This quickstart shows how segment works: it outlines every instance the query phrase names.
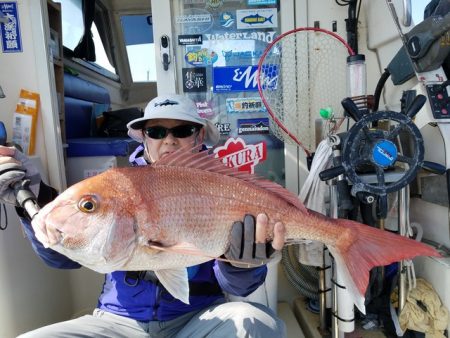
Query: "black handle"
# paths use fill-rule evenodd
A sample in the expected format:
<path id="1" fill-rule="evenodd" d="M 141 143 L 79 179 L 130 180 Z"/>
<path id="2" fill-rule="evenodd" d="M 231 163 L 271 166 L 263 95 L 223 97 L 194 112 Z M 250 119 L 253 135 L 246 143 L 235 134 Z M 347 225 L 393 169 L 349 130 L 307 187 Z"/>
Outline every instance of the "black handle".
<path id="1" fill-rule="evenodd" d="M 319 173 L 319 177 L 322 181 L 326 181 L 334 178 L 340 175 L 345 173 L 345 170 L 343 166 L 337 166 L 335 167 L 334 167 L 327 169 L 324 170 Z"/>
<path id="2" fill-rule="evenodd" d="M 433 162 L 429 161 L 423 161 L 422 165 L 420 166 L 424 169 L 430 172 L 441 175 L 445 173 L 446 173 L 446 167 L 438 163 Z"/>
<path id="3" fill-rule="evenodd" d="M 418 113 L 425 103 L 427 99 L 424 95 L 423 95 L 420 94 L 416 96 L 408 108 L 406 115 L 412 118 Z"/>
<path id="4" fill-rule="evenodd" d="M 351 98 L 346 98 L 341 101 L 341 104 L 344 108 L 346 112 L 353 120 L 357 122 L 358 121 L 363 117 L 363 115 L 354 102 Z"/>
<path id="5" fill-rule="evenodd" d="M 163 66 L 163 68 L 166 72 L 168 69 L 169 65 L 170 61 L 169 63 L 169 58 L 168 54 L 164 53 L 163 56 L 163 61 L 162 59 Z"/>

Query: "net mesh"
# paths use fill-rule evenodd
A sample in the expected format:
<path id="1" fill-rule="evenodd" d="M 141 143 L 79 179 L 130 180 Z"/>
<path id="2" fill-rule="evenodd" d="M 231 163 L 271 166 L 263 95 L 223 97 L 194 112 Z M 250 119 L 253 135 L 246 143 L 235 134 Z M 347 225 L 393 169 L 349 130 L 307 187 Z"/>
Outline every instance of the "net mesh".
<path id="1" fill-rule="evenodd" d="M 310 28 L 305 28 L 286 33 L 269 45 L 259 62 L 258 83 L 259 91 L 264 103 L 270 114 L 270 127 L 274 136 L 287 143 L 300 145 L 308 153 L 315 150 L 315 120 L 320 117 L 319 113 L 322 108 L 331 108 L 336 118 L 343 117 L 343 109 L 340 103 L 346 96 L 347 89 L 346 78 L 346 60 L 350 53 L 345 43 L 332 34 L 323 30 L 317 30 Z"/>

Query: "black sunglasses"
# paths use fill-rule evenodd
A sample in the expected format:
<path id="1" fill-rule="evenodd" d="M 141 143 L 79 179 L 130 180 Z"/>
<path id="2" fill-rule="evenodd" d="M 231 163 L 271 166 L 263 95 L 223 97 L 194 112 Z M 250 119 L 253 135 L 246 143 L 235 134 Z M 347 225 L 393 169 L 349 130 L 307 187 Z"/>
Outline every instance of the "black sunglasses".
<path id="1" fill-rule="evenodd" d="M 199 131 L 201 127 L 197 125 L 192 125 L 186 124 L 188 125 L 182 125 L 171 128 L 167 128 L 162 126 L 154 126 L 143 129 L 143 132 L 149 137 L 153 139 L 162 139 L 166 137 L 170 133 L 176 138 L 186 138 L 192 136 L 195 132 Z"/>

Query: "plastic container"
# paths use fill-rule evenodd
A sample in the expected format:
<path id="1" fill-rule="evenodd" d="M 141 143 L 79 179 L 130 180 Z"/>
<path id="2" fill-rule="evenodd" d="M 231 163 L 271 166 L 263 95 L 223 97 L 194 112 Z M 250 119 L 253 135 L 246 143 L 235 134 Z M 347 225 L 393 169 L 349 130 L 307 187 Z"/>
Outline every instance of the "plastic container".
<path id="1" fill-rule="evenodd" d="M 347 58 L 347 95 L 350 97 L 356 97 L 366 95 L 366 75 L 366 71 L 365 56 L 361 54 L 352 55 Z"/>

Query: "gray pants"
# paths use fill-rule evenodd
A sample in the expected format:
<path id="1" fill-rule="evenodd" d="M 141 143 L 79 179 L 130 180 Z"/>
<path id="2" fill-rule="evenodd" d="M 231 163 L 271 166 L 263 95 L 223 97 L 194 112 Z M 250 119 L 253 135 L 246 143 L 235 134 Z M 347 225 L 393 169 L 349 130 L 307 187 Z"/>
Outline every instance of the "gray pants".
<path id="1" fill-rule="evenodd" d="M 76 319 L 54 324 L 20 335 L 19 338 L 28 338 L 75 337 L 79 338 L 94 337 L 114 338 L 119 337 L 127 338 L 142 337 L 173 337 L 180 338 L 193 337 L 197 338 L 204 337 L 254 337 L 281 338 L 286 336 L 285 324 L 268 308 L 257 303 L 235 302 L 229 302 L 212 306 L 197 312 L 188 313 L 173 320 L 165 321 L 141 322 L 117 315 L 98 309 L 94 310 L 93 315 L 86 315 Z"/>

